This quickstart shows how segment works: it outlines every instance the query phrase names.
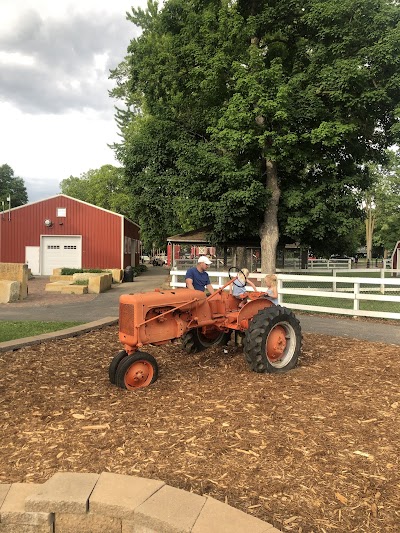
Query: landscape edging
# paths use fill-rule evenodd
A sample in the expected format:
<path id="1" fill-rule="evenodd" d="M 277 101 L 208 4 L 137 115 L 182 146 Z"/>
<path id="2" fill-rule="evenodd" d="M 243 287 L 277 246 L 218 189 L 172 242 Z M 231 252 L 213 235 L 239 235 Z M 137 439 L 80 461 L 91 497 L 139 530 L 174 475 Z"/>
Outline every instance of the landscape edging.
<path id="1" fill-rule="evenodd" d="M 26 346 L 38 344 L 44 341 L 67 338 L 77 336 L 110 325 L 118 324 L 118 318 L 114 317 L 106 317 L 106 318 L 65 329 L 57 331 L 45 333 L 40 335 L 7 341 L 0 343 L 0 352 L 14 351 Z"/>
<path id="2" fill-rule="evenodd" d="M 208 496 L 202 496 L 166 485 L 163 481 L 106 472 L 100 474 L 86 473 L 58 472 L 43 484 L 28 484 L 24 483 L 0 484 L 0 521 L 2 533 L 74 533 L 78 531 L 82 533 L 128 533 L 150 531 L 169 533 L 180 531 L 196 533 L 241 533 L 246 530 L 255 533 L 280 533 L 272 525 Z"/>

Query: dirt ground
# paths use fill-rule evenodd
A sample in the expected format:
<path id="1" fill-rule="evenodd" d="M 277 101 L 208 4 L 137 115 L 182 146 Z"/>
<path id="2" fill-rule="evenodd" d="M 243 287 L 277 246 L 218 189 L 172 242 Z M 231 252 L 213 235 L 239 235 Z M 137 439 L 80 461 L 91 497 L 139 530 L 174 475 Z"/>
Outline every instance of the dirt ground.
<path id="1" fill-rule="evenodd" d="M 108 383 L 108 366 L 114 354 L 120 350 L 116 326 L 74 338 L 47 342 L 0 355 L 0 419 L 1 427 L 0 482 L 44 482 L 57 471 L 98 472 L 103 471 L 161 479 L 172 486 L 211 496 L 268 522 L 281 530 L 301 533 L 322 532 L 398 532 L 400 520 L 400 395 L 399 384 L 400 368 L 399 347 L 311 334 L 305 334 L 300 366 L 286 374 L 262 375 L 249 372 L 241 350 L 233 346 L 214 348 L 190 357 L 176 344 L 147 348 L 157 359 L 160 367 L 159 380 L 150 387 L 134 392 L 125 391 Z"/>

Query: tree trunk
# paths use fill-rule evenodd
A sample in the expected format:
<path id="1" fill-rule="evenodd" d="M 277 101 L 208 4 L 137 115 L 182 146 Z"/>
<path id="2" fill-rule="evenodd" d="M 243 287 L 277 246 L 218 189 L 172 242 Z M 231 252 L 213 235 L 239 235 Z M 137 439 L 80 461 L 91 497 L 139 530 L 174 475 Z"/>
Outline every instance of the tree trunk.
<path id="1" fill-rule="evenodd" d="M 366 210 L 367 216 L 365 221 L 366 227 L 366 240 L 367 260 L 372 261 L 372 242 L 374 230 L 375 222 L 375 213 L 370 198 L 366 203 Z"/>
<path id="2" fill-rule="evenodd" d="M 276 269 L 276 255 L 279 238 L 278 217 L 278 209 L 281 191 L 279 187 L 278 180 L 277 165 L 275 161 L 266 160 L 266 187 L 271 195 L 269 203 L 264 214 L 264 221 L 260 228 L 261 250 L 261 272 L 267 274 L 275 273 Z"/>
<path id="3" fill-rule="evenodd" d="M 246 247 L 237 247 L 236 265 L 239 269 L 248 268 L 248 264 L 247 251 Z"/>

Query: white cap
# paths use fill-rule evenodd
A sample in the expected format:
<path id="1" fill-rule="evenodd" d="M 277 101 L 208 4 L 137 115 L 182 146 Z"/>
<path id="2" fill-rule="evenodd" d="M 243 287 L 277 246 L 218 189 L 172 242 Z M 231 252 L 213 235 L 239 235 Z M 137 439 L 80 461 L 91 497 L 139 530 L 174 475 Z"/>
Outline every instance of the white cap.
<path id="1" fill-rule="evenodd" d="M 204 263 L 208 265 L 212 264 L 212 263 L 208 257 L 204 256 L 200 256 L 198 259 L 198 263 Z"/>

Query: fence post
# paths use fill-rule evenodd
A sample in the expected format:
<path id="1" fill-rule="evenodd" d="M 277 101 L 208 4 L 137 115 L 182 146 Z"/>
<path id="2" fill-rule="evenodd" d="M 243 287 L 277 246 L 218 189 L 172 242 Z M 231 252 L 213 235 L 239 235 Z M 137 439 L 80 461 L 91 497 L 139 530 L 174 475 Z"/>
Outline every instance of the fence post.
<path id="1" fill-rule="evenodd" d="M 354 311 L 359 311 L 359 301 L 358 296 L 360 292 L 360 284 L 358 283 L 354 283 L 354 302 L 353 307 Z"/>
<path id="2" fill-rule="evenodd" d="M 171 286 L 172 288 L 176 288 L 175 283 L 177 283 L 177 275 L 173 273 L 172 272 L 171 281 Z"/>
<path id="3" fill-rule="evenodd" d="M 283 280 L 278 278 L 277 281 L 278 299 L 278 303 L 279 305 L 283 305 L 283 296 L 281 292 L 281 290 L 283 287 Z"/>
<path id="4" fill-rule="evenodd" d="M 335 292 L 337 291 L 336 274 L 337 274 L 335 269 L 333 269 L 332 272 L 333 278 L 332 291 Z"/>
<path id="5" fill-rule="evenodd" d="M 380 274 L 381 279 L 385 279 L 385 268 L 381 269 Z M 381 294 L 385 294 L 385 285 L 383 284 L 380 285 L 380 290 Z"/>

